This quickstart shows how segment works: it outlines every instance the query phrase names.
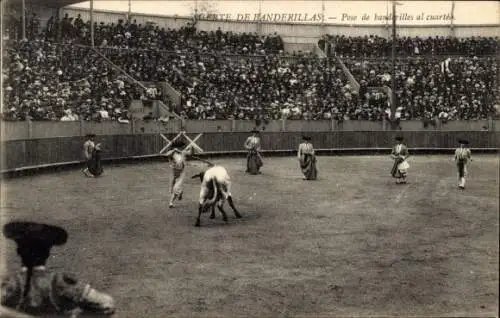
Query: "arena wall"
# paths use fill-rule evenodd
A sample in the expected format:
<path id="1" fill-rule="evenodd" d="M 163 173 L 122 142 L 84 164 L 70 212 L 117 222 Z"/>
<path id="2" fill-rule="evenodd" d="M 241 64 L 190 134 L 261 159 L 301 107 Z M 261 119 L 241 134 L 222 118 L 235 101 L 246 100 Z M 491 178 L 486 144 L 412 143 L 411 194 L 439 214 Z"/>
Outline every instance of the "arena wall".
<path id="1" fill-rule="evenodd" d="M 456 138 L 466 138 L 470 141 L 472 149 L 497 150 L 500 139 L 500 132 L 474 131 L 363 131 L 319 131 L 310 134 L 315 148 L 327 150 L 388 150 L 393 144 L 393 139 L 396 134 L 402 134 L 411 149 L 431 149 L 450 150 L 457 146 Z M 4 155 L 1 165 L 1 172 L 32 169 L 49 166 L 72 165 L 82 163 L 82 146 L 85 139 L 81 136 L 66 137 L 8 140 L 2 142 L 2 151 Z M 103 144 L 103 159 L 112 160 L 151 157 L 158 157 L 159 152 L 166 144 L 159 134 L 143 133 L 141 134 L 128 134 L 100 135 L 96 137 L 97 141 Z M 244 141 L 248 136 L 249 132 L 216 133 L 211 132 L 203 134 L 197 143 L 208 155 L 242 153 Z M 272 152 L 293 152 L 301 141 L 301 132 L 265 132 L 260 136 L 263 149 Z M 177 133 L 168 133 L 167 138 L 172 139 Z M 196 137 L 196 133 L 187 133 L 191 139 Z"/>
<path id="2" fill-rule="evenodd" d="M 3 156 L 0 166 L 0 171 L 28 170 L 41 167 L 79 164 L 82 160 L 81 150 L 85 134 L 93 132 L 105 146 L 104 158 L 108 160 L 155 157 L 166 144 L 159 134 L 161 133 L 173 138 L 182 127 L 181 122 L 175 119 L 166 123 L 155 121 L 134 121 L 128 124 L 123 124 L 116 122 L 9 122 L 0 122 L 2 137 L 1 147 Z M 455 147 L 457 137 L 468 138 L 475 149 L 497 149 L 500 141 L 500 121 L 454 121 L 424 129 L 421 121 L 402 121 L 402 131 L 390 131 L 389 125 L 384 122 L 358 121 L 347 121 L 340 123 L 330 120 L 319 121 L 278 120 L 269 122 L 263 127 L 262 142 L 263 148 L 274 153 L 294 151 L 300 141 L 301 135 L 304 131 L 313 136 L 315 148 L 342 151 L 347 149 L 356 152 L 384 149 L 388 150 L 392 144 L 394 135 L 399 133 L 403 135 L 412 149 L 446 149 Z M 183 127 L 193 139 L 199 133 L 204 133 L 198 143 L 208 154 L 215 155 L 244 153 L 242 146 L 251 129 L 255 127 L 255 121 L 246 120 L 185 120 Z"/>
<path id="3" fill-rule="evenodd" d="M 120 123 L 115 121 L 99 122 L 82 121 L 78 122 L 22 121 L 0 121 L 2 140 L 18 140 L 82 136 L 90 132 L 100 135 L 153 134 L 178 132 L 183 124 L 177 120 L 170 120 L 169 122 L 136 120 L 129 123 Z M 274 120 L 260 126 L 267 132 L 300 132 L 351 131 L 386 131 L 390 129 L 389 124 L 385 122 L 356 120 L 340 122 L 332 120 L 307 121 L 303 120 Z M 421 121 L 414 120 L 401 122 L 402 131 L 500 131 L 500 120 L 454 121 L 424 128 Z M 185 130 L 191 133 L 218 132 L 247 132 L 254 128 L 256 124 L 254 120 L 185 120 L 183 126 Z"/>

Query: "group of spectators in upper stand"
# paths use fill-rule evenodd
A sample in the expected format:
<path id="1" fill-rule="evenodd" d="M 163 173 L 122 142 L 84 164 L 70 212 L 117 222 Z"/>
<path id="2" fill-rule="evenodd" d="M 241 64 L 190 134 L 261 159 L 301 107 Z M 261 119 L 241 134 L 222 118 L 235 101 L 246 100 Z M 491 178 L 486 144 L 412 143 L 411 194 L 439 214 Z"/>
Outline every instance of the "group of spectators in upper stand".
<path id="1" fill-rule="evenodd" d="M 498 86 L 498 62 L 496 58 L 499 43 L 498 38 L 474 37 L 461 39 L 448 37 L 410 38 L 399 38 L 396 50 L 396 72 L 394 76 L 398 106 L 395 119 L 421 118 L 429 121 L 437 119 L 444 123 L 450 120 L 461 119 L 465 120 L 483 119 L 500 114 L 500 108 Z M 360 93 L 362 100 L 369 87 L 392 86 L 392 62 L 390 58 L 392 42 L 379 37 L 373 36 L 347 38 L 342 36 L 326 36 L 317 43 L 332 57 L 333 53 L 341 59 L 361 85 Z M 371 58 L 377 54 L 379 58 Z"/>
<path id="2" fill-rule="evenodd" d="M 413 59 L 396 62 L 395 87 L 400 114 L 396 114 L 402 119 L 419 118 L 431 119 L 436 117 L 443 122 L 458 119 L 468 120 L 485 119 L 496 112 L 495 106 L 498 100 L 498 67 L 496 58 L 492 57 L 462 57 L 443 59 L 435 58 Z M 384 60 L 369 60 L 361 61 L 347 58 L 343 61 L 351 71 L 354 77 L 360 80 L 360 94 L 363 98 L 369 87 L 391 86 L 392 61 L 388 59 Z"/>
<path id="3" fill-rule="evenodd" d="M 369 87 L 391 86 L 391 64 L 385 59 L 366 59 L 370 53 L 386 52 L 388 41 L 377 37 L 355 38 L 345 37 L 327 38 L 338 55 L 342 55 L 344 62 L 361 85 L 360 92 L 354 90 L 339 65 L 333 59 L 321 59 L 306 51 L 288 57 L 283 52 L 283 43 L 277 34 L 262 37 L 254 34 L 236 34 L 219 30 L 212 32 L 198 31 L 193 23 L 176 30 L 160 28 L 150 24 L 127 23 L 119 21 L 115 24 L 96 24 L 95 37 L 99 50 L 118 66 L 138 81 L 167 81 L 182 94 L 182 116 L 191 119 L 296 119 L 381 120 L 388 117 L 390 108 L 387 94 Z M 5 55 L 4 85 L 5 119 L 62 120 L 98 120 L 115 119 L 127 123 L 127 109 L 132 99 L 148 99 L 146 92 L 115 71 L 94 51 L 76 45 L 89 43 L 89 22 L 66 16 L 60 21 L 50 19 L 44 31 L 26 41 L 13 42 Z M 445 52 L 467 56 L 481 47 L 483 53 L 476 57 L 402 59 L 398 65 L 395 80 L 399 106 L 395 116 L 399 119 L 431 118 L 438 117 L 443 120 L 484 118 L 493 112 L 498 102 L 497 78 L 498 68 L 494 59 L 480 55 L 495 51 L 498 39 L 481 38 L 447 41 L 412 38 L 400 40 L 402 44 L 401 55 L 422 55 L 426 52 Z M 62 44 L 54 44 L 59 32 Z"/>
<path id="4" fill-rule="evenodd" d="M 499 52 L 499 41 L 498 37 L 472 37 L 464 38 L 436 36 L 436 37 L 404 37 L 397 38 L 396 44 L 396 56 L 427 56 L 431 55 L 482 56 L 488 55 L 494 56 Z M 325 49 L 325 42 L 329 42 L 332 46 L 326 46 L 328 53 L 334 53 L 339 56 L 374 57 L 392 56 L 392 39 L 388 39 L 374 35 L 353 37 L 341 35 L 325 35 L 318 43 L 321 49 Z"/>
<path id="5" fill-rule="evenodd" d="M 339 109 L 347 111 L 347 106 L 339 105 L 340 96 L 346 81 L 340 68 L 327 66 L 328 61 L 314 58 L 310 55 L 296 56 L 291 62 L 279 55 L 270 55 L 251 59 L 225 56 L 180 54 L 174 56 L 151 50 L 137 51 L 107 50 L 107 56 L 128 73 L 141 80 L 154 80 L 165 79 L 182 93 L 184 110 L 181 115 L 191 119 L 257 119 L 261 118 L 274 119 L 285 117 L 293 119 L 315 119 L 332 118 L 328 114 L 336 99 Z"/>
<path id="6" fill-rule="evenodd" d="M 96 45 L 103 47 L 109 47 L 131 49 L 137 48 L 142 49 L 154 49 L 165 51 L 188 53 L 207 53 L 230 54 L 259 54 L 263 55 L 283 51 L 283 41 L 277 34 L 262 36 L 255 33 L 242 33 L 224 32 L 220 29 L 210 32 L 196 30 L 196 23 L 189 23 L 185 26 L 178 29 L 162 28 L 151 23 L 139 24 L 134 20 L 130 23 L 126 21 L 120 20 L 116 23 L 94 23 L 94 37 Z M 67 15 L 61 20 L 62 36 L 63 41 L 81 44 L 90 44 L 90 22 L 84 22 L 79 15 L 74 21 Z"/>
<path id="7" fill-rule="evenodd" d="M 125 122 L 129 120 L 127 110 L 131 100 L 141 98 L 144 92 L 136 86 L 129 83 L 123 76 L 112 70 L 108 64 L 93 51 L 83 48 L 66 45 L 58 45 L 42 40 L 32 40 L 13 43 L 4 53 L 4 111 L 2 115 L 4 120 L 59 120 L 63 121 L 90 120 L 103 120 L 112 119 Z"/>
<path id="8" fill-rule="evenodd" d="M 145 94 L 137 86 L 131 87 L 124 77 L 115 72 L 96 54 L 90 50 L 71 45 L 89 43 L 89 22 L 83 22 L 80 16 L 72 18 L 67 15 L 62 20 L 50 18 L 45 29 L 40 33 L 36 32 L 28 34 L 29 41 L 9 41 L 10 48 L 3 71 L 6 109 L 2 115 L 3 119 L 18 120 L 29 119 L 40 120 L 112 119 L 125 117 L 131 99 L 138 99 L 138 95 Z M 161 55 L 166 52 L 173 54 L 196 52 L 226 54 L 264 54 L 283 51 L 283 43 L 280 37 L 276 35 L 262 37 L 255 34 L 235 34 L 231 32 L 223 32 L 219 29 L 215 32 L 197 32 L 193 24 L 176 30 L 159 28 L 150 24 L 142 25 L 134 21 L 129 24 L 119 20 L 117 24 L 96 24 L 95 37 L 101 48 L 118 49 L 119 66 L 131 65 L 124 67 L 133 78 L 142 81 L 162 81 L 168 78 L 173 85 L 181 88 L 187 84 L 179 69 L 173 70 Z M 103 52 L 116 61 L 116 56 L 110 51 Z M 64 45 L 54 43 L 59 34 Z M 8 29 L 7 38 L 20 36 L 13 36 Z M 18 32 L 14 25 L 12 33 Z"/>

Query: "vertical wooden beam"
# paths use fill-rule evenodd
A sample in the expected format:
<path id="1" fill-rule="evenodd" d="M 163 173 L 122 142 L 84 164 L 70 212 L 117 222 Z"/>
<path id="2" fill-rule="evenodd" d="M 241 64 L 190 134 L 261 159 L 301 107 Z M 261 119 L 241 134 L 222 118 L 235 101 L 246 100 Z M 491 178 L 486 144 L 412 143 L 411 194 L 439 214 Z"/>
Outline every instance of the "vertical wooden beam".
<path id="1" fill-rule="evenodd" d="M 326 33 L 325 15 L 325 0 L 322 0 L 322 32 L 324 36 Z M 326 40 L 325 43 L 326 45 Z M 325 52 L 326 54 L 326 51 Z"/>
<path id="2" fill-rule="evenodd" d="M 130 24 L 131 18 L 131 0 L 129 0 L 128 3 L 128 15 L 127 20 Z"/>
<path id="3" fill-rule="evenodd" d="M 90 25 L 91 43 L 91 47 L 94 48 L 94 0 L 91 0 L 90 3 L 90 21 L 91 27 Z"/>
<path id="4" fill-rule="evenodd" d="M 0 23 L 0 48 L 4 49 L 3 48 L 4 26 L 3 28 L 4 22 L 4 5 L 5 1 L 0 1 L 0 18 L 1 16 Z M 3 95 L 3 91 L 4 87 L 3 82 L 3 76 L 0 76 L 0 114 L 3 113 L 3 100 L 4 102 Z M 3 54 L 1 54 L 0 57 L 0 70 L 3 70 Z M 2 134 L 0 131 L 0 138 Z"/>
<path id="5" fill-rule="evenodd" d="M 262 35 L 262 21 L 261 17 L 262 11 L 262 1 L 264 0 L 259 0 L 259 10 L 258 15 L 259 13 L 259 18 L 257 22 L 258 24 L 258 31 L 257 31 L 259 35 Z"/>
<path id="6" fill-rule="evenodd" d="M 64 8 L 58 8 L 56 14 L 56 16 L 58 23 L 56 27 L 56 41 L 59 42 L 61 41 L 62 27 L 62 22 L 61 24 L 62 18 L 62 9 Z"/>
<path id="7" fill-rule="evenodd" d="M 26 40 L 26 7 L 25 0 L 23 0 L 21 1 L 22 11 L 22 40 Z"/>
<path id="8" fill-rule="evenodd" d="M 452 1 L 451 6 L 451 17 L 452 17 L 450 21 L 450 35 L 453 37 L 455 37 L 454 18 L 455 4 L 455 1 Z"/>
<path id="9" fill-rule="evenodd" d="M 396 96 L 395 92 L 396 88 L 395 82 L 396 68 L 395 58 L 396 52 L 396 1 L 393 1 L 392 4 L 392 60 L 392 66 L 391 87 L 392 91 L 391 95 L 391 121 L 394 120 L 395 116 L 396 108 Z"/>

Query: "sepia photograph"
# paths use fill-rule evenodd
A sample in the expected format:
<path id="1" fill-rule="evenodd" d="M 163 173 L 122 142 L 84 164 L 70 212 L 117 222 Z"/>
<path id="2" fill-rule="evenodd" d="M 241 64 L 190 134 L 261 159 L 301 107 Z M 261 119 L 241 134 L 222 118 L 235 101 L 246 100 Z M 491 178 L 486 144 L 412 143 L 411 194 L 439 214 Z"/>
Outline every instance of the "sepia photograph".
<path id="1" fill-rule="evenodd" d="M 230 318 L 439 317 L 499 317 L 500 94 L 499 89 L 500 38 L 500 1 L 306 0 L 0 0 L 0 317 Z"/>

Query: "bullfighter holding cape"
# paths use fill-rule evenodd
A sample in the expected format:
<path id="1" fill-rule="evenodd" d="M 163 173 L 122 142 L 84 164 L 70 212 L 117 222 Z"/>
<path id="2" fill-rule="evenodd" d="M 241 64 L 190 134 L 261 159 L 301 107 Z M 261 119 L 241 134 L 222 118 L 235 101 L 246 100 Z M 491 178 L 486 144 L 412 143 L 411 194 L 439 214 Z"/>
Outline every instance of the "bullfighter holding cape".
<path id="1" fill-rule="evenodd" d="M 169 204 L 169 208 L 175 207 L 173 204 L 175 199 L 182 200 L 183 190 L 183 185 L 185 177 L 185 168 L 187 161 L 186 157 L 194 152 L 192 147 L 191 150 L 181 150 L 186 144 L 182 141 L 176 141 L 170 146 L 174 148 L 170 150 L 164 155 L 171 161 L 173 172 L 170 188 L 171 198 Z"/>
<path id="2" fill-rule="evenodd" d="M 86 160 L 87 166 L 82 172 L 88 177 L 97 177 L 101 175 L 103 171 L 101 163 L 101 144 L 95 144 L 94 139 L 96 134 L 88 134 L 86 142 L 84 143 L 83 150 L 84 156 Z"/>
<path id="3" fill-rule="evenodd" d="M 310 143 L 311 138 L 307 136 L 303 136 L 304 142 L 299 145 L 298 154 L 297 154 L 301 169 L 303 174 L 304 174 L 305 180 L 316 180 L 317 178 L 316 158 L 314 148 L 311 142 Z"/>
<path id="4" fill-rule="evenodd" d="M 254 134 L 246 139 L 244 146 L 244 148 L 248 150 L 247 159 L 247 167 L 246 172 L 254 175 L 262 173 L 259 171 L 263 164 L 262 158 L 260 153 L 261 149 L 259 133 L 261 133 L 256 129 L 250 131 Z"/>
<path id="5" fill-rule="evenodd" d="M 471 155 L 471 151 L 466 146 L 469 142 L 466 140 L 458 140 L 460 147 L 456 149 L 454 158 L 457 166 L 458 174 L 458 187 L 463 190 L 465 187 L 465 178 L 467 174 L 467 167 L 471 160 L 472 162 Z"/>
<path id="6" fill-rule="evenodd" d="M 103 172 L 103 170 L 101 162 L 101 144 L 99 143 L 97 144 L 96 144 L 92 152 L 90 163 L 88 166 L 89 172 L 95 177 L 96 177 L 100 176 Z"/>
<path id="7" fill-rule="evenodd" d="M 103 315 L 112 315 L 115 310 L 114 299 L 110 296 L 96 290 L 89 285 L 82 282 L 72 275 L 48 270 L 45 265 L 47 260 L 50 256 L 50 251 L 53 246 L 59 246 L 66 243 L 68 236 L 67 232 L 60 227 L 30 222 L 12 222 L 5 225 L 3 231 L 5 237 L 15 241 L 17 245 L 17 253 L 21 259 L 22 267 L 19 271 L 11 273 L 2 279 L 0 294 L 2 306 L 24 313 L 37 316 L 42 315 L 48 315 L 52 317 L 59 315 L 75 317 L 80 314 Z"/>
<path id="8" fill-rule="evenodd" d="M 394 139 L 398 142 L 392 149 L 391 158 L 394 159 L 394 164 L 391 171 L 391 175 L 398 180 L 396 180 L 397 185 L 401 183 L 406 183 L 407 170 L 410 166 L 406 160 L 409 156 L 408 150 L 407 146 L 402 143 L 404 137 L 398 136 Z"/>

